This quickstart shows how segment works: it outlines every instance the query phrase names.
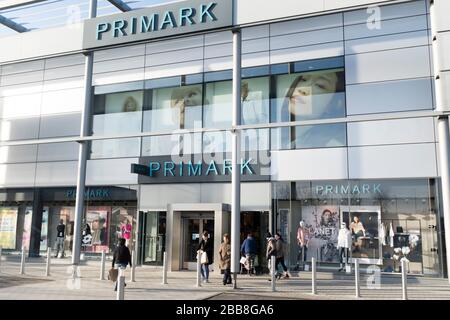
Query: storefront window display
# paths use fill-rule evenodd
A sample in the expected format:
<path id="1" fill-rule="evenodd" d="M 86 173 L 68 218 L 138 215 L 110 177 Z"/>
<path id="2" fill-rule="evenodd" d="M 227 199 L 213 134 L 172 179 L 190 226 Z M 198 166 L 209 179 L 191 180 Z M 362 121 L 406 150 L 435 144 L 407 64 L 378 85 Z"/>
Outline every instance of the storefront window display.
<path id="1" fill-rule="evenodd" d="M 300 247 L 297 238 L 297 231 L 302 221 L 308 238 L 306 261 L 310 261 L 313 256 L 320 263 L 329 263 L 333 265 L 339 262 L 339 255 L 337 245 L 337 238 L 340 226 L 344 221 L 352 236 L 350 254 L 351 262 L 357 257 L 362 264 L 375 265 L 384 272 L 400 272 L 400 260 L 405 257 L 408 261 L 408 269 L 409 273 L 436 275 L 440 274 L 440 260 L 438 254 L 438 215 L 436 195 L 436 181 L 432 179 L 408 179 L 406 180 L 367 180 L 291 182 L 278 182 L 273 184 L 274 211 L 277 215 L 276 229 L 283 234 L 287 234 L 289 265 L 294 268 L 299 265 Z"/>
<path id="2" fill-rule="evenodd" d="M 0 207 L 0 246 L 4 249 L 9 249 L 13 250 L 16 249 L 16 230 L 18 214 L 18 207 Z"/>

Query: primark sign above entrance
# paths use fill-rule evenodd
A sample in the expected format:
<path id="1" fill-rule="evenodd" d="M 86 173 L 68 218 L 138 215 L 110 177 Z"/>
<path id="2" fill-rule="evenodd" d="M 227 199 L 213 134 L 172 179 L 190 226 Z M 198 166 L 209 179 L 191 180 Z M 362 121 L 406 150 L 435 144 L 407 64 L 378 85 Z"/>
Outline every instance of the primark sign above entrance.
<path id="1" fill-rule="evenodd" d="M 228 0 L 216 0 L 212 1 L 204 0 L 188 0 L 164 5 L 150 7 L 138 10 L 134 10 L 124 13 L 111 15 L 85 20 L 84 27 L 83 48 L 87 49 L 153 39 L 206 30 L 231 26 L 233 19 L 232 1 Z"/>

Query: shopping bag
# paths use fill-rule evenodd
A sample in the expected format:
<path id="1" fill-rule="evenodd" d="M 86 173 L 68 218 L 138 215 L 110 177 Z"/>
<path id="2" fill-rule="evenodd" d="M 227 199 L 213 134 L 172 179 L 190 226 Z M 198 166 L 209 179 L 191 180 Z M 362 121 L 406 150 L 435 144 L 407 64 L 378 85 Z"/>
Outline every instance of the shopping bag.
<path id="1" fill-rule="evenodd" d="M 241 264 L 245 265 L 247 261 L 246 257 L 241 257 L 240 261 L 240 265 Z"/>
<path id="2" fill-rule="evenodd" d="M 111 268 L 108 273 L 108 280 L 110 280 L 114 282 L 117 281 L 118 275 L 118 271 L 120 270 L 113 268 Z"/>
<path id="3" fill-rule="evenodd" d="M 200 260 L 201 264 L 208 264 L 209 260 L 208 262 L 208 257 L 206 252 L 204 251 L 202 251 Z"/>

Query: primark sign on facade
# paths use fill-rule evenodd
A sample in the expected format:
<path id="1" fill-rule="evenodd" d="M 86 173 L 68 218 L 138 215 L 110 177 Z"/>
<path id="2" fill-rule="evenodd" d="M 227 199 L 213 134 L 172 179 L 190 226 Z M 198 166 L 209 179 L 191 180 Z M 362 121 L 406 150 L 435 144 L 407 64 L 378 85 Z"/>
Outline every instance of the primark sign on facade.
<path id="1" fill-rule="evenodd" d="M 165 5 L 149 7 L 144 9 L 130 11 L 125 13 L 110 15 L 86 20 L 84 23 L 84 29 L 83 48 L 87 49 L 153 39 L 181 34 L 194 32 L 231 26 L 233 22 L 233 12 L 232 5 L 233 1 L 227 0 L 217 0 L 213 1 L 203 0 L 191 0 L 189 1 L 183 1 Z"/>

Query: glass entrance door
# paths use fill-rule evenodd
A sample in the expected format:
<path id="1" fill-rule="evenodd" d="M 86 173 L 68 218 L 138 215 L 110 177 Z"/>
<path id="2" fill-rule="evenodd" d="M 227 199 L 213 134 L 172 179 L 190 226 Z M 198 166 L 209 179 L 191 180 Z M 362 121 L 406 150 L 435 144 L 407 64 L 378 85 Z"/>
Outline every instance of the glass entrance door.
<path id="1" fill-rule="evenodd" d="M 142 256 L 142 260 L 144 264 L 155 265 L 162 265 L 163 261 L 163 253 L 165 250 L 166 217 L 166 212 L 145 212 L 142 216 L 142 250 L 143 254 Z"/>
<path id="2" fill-rule="evenodd" d="M 182 218 L 182 242 L 181 247 L 182 265 L 183 269 L 192 270 L 196 270 L 196 264 L 197 248 L 201 240 L 201 236 L 204 230 L 208 231 L 209 235 L 209 239 L 214 242 L 213 236 L 214 234 L 214 221 L 212 217 L 187 216 Z"/>

